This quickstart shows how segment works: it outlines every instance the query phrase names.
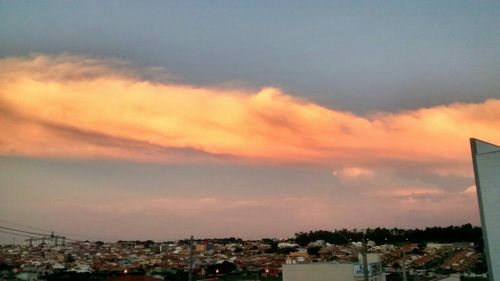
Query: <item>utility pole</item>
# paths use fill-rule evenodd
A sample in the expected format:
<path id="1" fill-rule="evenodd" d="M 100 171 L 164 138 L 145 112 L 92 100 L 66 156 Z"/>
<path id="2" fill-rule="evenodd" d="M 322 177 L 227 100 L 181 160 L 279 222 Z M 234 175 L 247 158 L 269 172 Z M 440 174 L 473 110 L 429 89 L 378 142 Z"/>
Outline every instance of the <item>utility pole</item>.
<path id="1" fill-rule="evenodd" d="M 193 272 L 194 254 L 194 248 L 193 250 L 194 243 L 193 236 L 191 236 L 189 244 L 190 251 L 189 262 L 189 281 L 192 281 L 193 276 Z"/>
<path id="2" fill-rule="evenodd" d="M 402 267 L 403 281 L 407 281 L 407 276 L 405 264 L 403 259 L 401 263 Z"/>
<path id="3" fill-rule="evenodd" d="M 366 230 L 363 231 L 362 247 L 362 251 L 363 267 L 364 281 L 368 281 L 369 279 L 369 274 L 367 256 L 367 245 Z"/>

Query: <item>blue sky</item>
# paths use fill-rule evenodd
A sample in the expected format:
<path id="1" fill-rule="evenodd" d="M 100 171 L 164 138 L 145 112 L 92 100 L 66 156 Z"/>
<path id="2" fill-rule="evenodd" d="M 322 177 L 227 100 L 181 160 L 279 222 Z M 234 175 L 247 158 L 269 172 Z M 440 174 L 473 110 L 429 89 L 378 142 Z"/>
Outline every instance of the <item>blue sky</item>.
<path id="1" fill-rule="evenodd" d="M 49 1 L 45 2 L 18 1 L 1 3 L 0 56 L 25 55 L 31 52 L 53 53 L 68 52 L 126 59 L 138 65 L 163 67 L 181 81 L 201 85 L 239 84 L 249 87 L 276 86 L 334 108 L 366 112 L 414 108 L 458 101 L 480 101 L 497 94 L 500 83 L 497 78 L 500 73 L 499 55 L 500 35 L 500 4 L 495 2 L 445 1 L 379 1 L 375 2 L 327 1 L 306 2 L 302 1 L 152 1 L 147 4 L 130 1 L 89 1 L 69 2 Z"/>

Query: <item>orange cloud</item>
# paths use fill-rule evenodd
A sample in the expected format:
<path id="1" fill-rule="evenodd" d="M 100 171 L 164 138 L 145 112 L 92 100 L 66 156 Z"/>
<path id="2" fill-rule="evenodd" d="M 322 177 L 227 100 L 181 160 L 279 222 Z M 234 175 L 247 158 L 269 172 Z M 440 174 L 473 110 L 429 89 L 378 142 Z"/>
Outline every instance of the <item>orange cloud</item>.
<path id="1" fill-rule="evenodd" d="M 436 174 L 470 170 L 468 138 L 472 136 L 500 143 L 500 100 L 493 99 L 477 104 L 453 104 L 393 113 L 382 112 L 368 116 L 333 110 L 289 95 L 276 88 L 265 88 L 259 91 L 239 89 L 200 87 L 170 82 L 160 69 L 134 69 L 124 61 L 67 55 L 52 56 L 34 55 L 29 57 L 4 58 L 0 60 L 0 121 L 2 125 L 0 136 L 0 154 L 45 157 L 125 159 L 125 160 L 156 162 L 213 161 L 297 162 L 339 167 L 359 167 L 360 171 L 366 171 L 384 161 L 419 163 L 433 163 Z"/>
<path id="2" fill-rule="evenodd" d="M 477 194 L 477 190 L 475 185 L 471 185 L 462 192 L 464 194 L 475 195 Z"/>
<path id="3" fill-rule="evenodd" d="M 356 167 L 349 167 L 343 169 L 339 171 L 335 171 L 334 170 L 333 175 L 342 177 L 343 178 L 351 178 L 366 177 L 370 177 L 374 175 L 373 171 L 368 169 Z"/>

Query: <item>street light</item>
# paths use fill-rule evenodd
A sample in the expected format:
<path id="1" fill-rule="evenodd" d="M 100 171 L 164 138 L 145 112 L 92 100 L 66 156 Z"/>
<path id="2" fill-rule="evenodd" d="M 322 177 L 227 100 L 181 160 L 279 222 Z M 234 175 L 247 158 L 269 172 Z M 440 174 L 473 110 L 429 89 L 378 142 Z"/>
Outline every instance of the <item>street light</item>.
<path id="1" fill-rule="evenodd" d="M 129 279 L 128 274 L 127 276 L 128 270 L 126 267 L 123 271 L 123 272 L 126 276 L 125 275 L 125 280 L 128 281 Z"/>

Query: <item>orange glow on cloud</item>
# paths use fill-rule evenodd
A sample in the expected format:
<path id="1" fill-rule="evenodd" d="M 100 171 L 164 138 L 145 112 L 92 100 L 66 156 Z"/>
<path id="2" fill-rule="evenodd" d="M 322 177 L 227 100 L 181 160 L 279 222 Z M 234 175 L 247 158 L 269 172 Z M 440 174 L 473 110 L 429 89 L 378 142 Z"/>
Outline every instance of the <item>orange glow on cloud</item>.
<path id="1" fill-rule="evenodd" d="M 339 171 L 334 171 L 333 174 L 335 176 L 339 176 L 343 178 L 349 178 L 366 177 L 370 177 L 374 175 L 374 173 L 372 170 L 356 167 L 349 167 L 343 169 Z"/>
<path id="2" fill-rule="evenodd" d="M 377 163 L 388 160 L 416 163 L 435 163 L 436 173 L 454 173 L 463 168 L 470 170 L 468 138 L 472 136 L 493 142 L 500 142 L 500 99 L 491 99 L 479 104 L 453 104 L 393 113 L 382 112 L 366 116 L 331 109 L 290 96 L 276 88 L 265 88 L 259 91 L 243 89 L 198 87 L 170 82 L 166 79 L 147 79 L 143 77 L 162 77 L 163 72 L 153 69 L 134 69 L 123 61 L 67 55 L 52 56 L 36 55 L 29 57 L 0 59 L 0 121 L 2 128 L 0 135 L 0 154 L 40 157 L 89 158 L 123 159 L 135 161 L 163 162 L 210 161 L 230 161 L 302 163 L 347 167 L 343 172 L 347 176 L 371 175 L 370 167 L 376 167 Z"/>

